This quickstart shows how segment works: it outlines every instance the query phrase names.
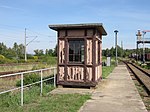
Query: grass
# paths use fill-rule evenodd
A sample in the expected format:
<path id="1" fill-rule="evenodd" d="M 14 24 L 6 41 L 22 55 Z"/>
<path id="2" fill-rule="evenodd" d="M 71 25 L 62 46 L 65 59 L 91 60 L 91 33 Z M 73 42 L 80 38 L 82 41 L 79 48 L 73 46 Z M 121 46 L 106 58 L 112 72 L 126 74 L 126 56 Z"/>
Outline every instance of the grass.
<path id="1" fill-rule="evenodd" d="M 90 96 L 88 95 L 72 94 L 64 94 L 60 95 L 56 94 L 58 95 L 49 95 L 46 97 L 41 98 L 38 102 L 34 103 L 35 104 L 31 106 L 33 107 L 27 109 L 27 111 L 30 111 L 28 112 L 33 111 L 31 112 L 37 111 L 37 108 L 39 112 L 77 112 L 78 109 L 79 111 L 79 109 L 88 98 L 89 100 Z M 29 107 L 29 105 L 25 105 L 25 107 Z"/>
<path id="2" fill-rule="evenodd" d="M 103 66 L 102 69 L 102 78 L 105 79 L 106 79 L 107 76 L 112 72 L 115 67 L 116 66 L 113 65 L 109 66 Z"/>
<path id="3" fill-rule="evenodd" d="M 47 56 L 41 56 L 40 58 L 42 59 L 39 59 L 39 62 L 49 64 L 47 65 L 51 65 L 56 66 L 57 62 L 57 57 Z"/>
<path id="4" fill-rule="evenodd" d="M 0 95 L 0 110 L 4 112 L 40 112 L 76 112 L 83 104 L 87 99 L 90 99 L 90 95 L 71 94 L 54 95 L 48 94 L 47 96 L 47 93 L 51 91 L 51 90 L 55 88 L 49 85 L 44 85 L 43 94 L 43 96 L 40 96 L 40 87 L 36 86 L 34 86 L 28 90 L 27 89 L 24 93 L 24 105 L 22 108 L 20 105 L 20 92 L 18 93 L 9 93 Z"/>
<path id="5" fill-rule="evenodd" d="M 111 57 L 111 66 L 102 66 L 102 78 L 105 79 L 106 79 L 107 76 L 112 72 L 115 67 L 115 57 Z M 106 62 L 107 59 L 104 55 L 102 58 L 103 62 Z"/>
<path id="6" fill-rule="evenodd" d="M 0 78 L 0 92 L 6 90 L 11 89 L 16 87 L 16 81 L 18 81 L 18 79 L 10 80 L 9 80 L 5 79 L 7 80 L 3 79 Z"/>

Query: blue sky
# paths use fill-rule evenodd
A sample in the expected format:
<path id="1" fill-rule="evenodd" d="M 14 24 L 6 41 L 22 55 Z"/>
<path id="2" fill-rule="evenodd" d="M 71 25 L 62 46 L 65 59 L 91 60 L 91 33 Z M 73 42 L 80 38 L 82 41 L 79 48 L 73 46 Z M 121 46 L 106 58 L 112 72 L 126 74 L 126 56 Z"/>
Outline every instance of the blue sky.
<path id="1" fill-rule="evenodd" d="M 49 24 L 86 23 L 102 23 L 108 34 L 107 36 L 103 38 L 103 49 L 107 48 L 111 48 L 114 44 L 115 39 L 114 38 L 114 30 L 116 29 L 119 31 L 118 36 L 118 44 L 120 45 L 122 40 L 124 48 L 135 48 L 136 44 L 136 37 L 135 35 L 138 29 L 145 30 L 150 30 L 150 1 L 148 0 L 90 0 L 0 0 L 0 42 L 4 42 L 7 45 L 11 47 L 14 42 L 20 43 L 24 43 L 24 29 L 27 28 L 27 42 L 29 42 L 36 36 L 37 36 L 36 40 L 28 45 L 27 49 L 29 53 L 33 53 L 33 49 L 40 49 L 53 48 L 56 44 L 57 40 L 57 36 L 55 31 L 50 30 L 48 27 Z M 150 37 L 150 33 L 148 33 L 144 36 Z"/>

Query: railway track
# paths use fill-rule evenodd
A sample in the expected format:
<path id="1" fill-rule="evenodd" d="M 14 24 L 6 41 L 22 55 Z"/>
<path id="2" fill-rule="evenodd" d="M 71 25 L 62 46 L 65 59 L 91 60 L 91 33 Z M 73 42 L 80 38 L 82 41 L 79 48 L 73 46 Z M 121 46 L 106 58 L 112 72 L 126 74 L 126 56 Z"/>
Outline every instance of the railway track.
<path id="1" fill-rule="evenodd" d="M 0 66 L 12 66 L 25 65 L 38 64 L 40 63 L 38 62 L 35 62 L 31 63 L 12 63 L 4 64 L 0 64 Z"/>
<path id="2" fill-rule="evenodd" d="M 21 70 L 17 71 L 13 71 L 5 72 L 0 72 L 0 76 L 3 75 L 16 73 L 21 72 L 30 71 L 28 70 Z"/>
<path id="3" fill-rule="evenodd" d="M 133 73 L 137 79 L 144 87 L 149 96 L 150 96 L 150 74 L 149 73 L 138 66 L 134 65 L 133 63 L 125 62 L 125 63 L 128 67 Z"/>

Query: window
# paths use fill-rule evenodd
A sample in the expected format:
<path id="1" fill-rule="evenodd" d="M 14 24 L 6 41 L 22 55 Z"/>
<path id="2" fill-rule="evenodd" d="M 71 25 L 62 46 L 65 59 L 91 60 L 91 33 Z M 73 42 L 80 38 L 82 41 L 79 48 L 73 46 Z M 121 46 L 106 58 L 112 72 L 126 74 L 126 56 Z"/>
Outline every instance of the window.
<path id="1" fill-rule="evenodd" d="M 69 62 L 78 62 L 76 63 L 80 62 L 78 63 L 84 62 L 84 40 L 69 40 Z"/>

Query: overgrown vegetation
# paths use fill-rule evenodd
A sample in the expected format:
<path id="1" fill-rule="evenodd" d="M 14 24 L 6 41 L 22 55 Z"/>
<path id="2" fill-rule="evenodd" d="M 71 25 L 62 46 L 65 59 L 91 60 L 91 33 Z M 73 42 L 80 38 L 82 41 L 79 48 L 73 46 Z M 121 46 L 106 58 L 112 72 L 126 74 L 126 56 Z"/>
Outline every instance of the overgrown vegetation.
<path id="1" fill-rule="evenodd" d="M 103 66 L 102 69 L 102 78 L 105 79 L 113 70 L 115 66 L 113 65 L 111 66 Z"/>
<path id="2" fill-rule="evenodd" d="M 40 76 L 39 75 L 35 73 L 30 73 L 32 74 L 25 75 L 23 81 L 23 85 L 26 85 L 31 84 L 40 80 Z M 21 86 L 21 80 L 19 80 L 18 82 L 17 80 L 16 86 L 19 87 Z"/>
<path id="3" fill-rule="evenodd" d="M 43 112 L 77 112 L 79 109 L 87 99 L 90 99 L 90 95 L 71 94 L 56 95 L 48 94 L 47 93 L 51 91 L 51 90 L 55 88 L 49 85 L 45 85 L 44 83 L 43 95 L 41 98 L 40 93 L 40 87 L 36 86 L 34 86 L 28 90 L 27 89 L 24 93 L 24 105 L 22 108 L 20 105 L 20 93 L 15 94 L 13 93 L 9 93 L 1 95 L 0 96 L 0 110 L 4 112 L 38 112 L 36 111 Z"/>
<path id="4" fill-rule="evenodd" d="M 140 64 L 141 67 L 145 69 L 150 69 L 150 63 L 146 64 Z"/>
<path id="5" fill-rule="evenodd" d="M 148 63 L 143 64 L 143 62 L 137 61 L 136 62 L 135 60 L 131 62 L 134 63 L 139 66 L 145 69 L 150 69 L 150 62 Z"/>
<path id="6" fill-rule="evenodd" d="M 57 60 L 55 59 L 51 60 L 49 60 L 48 63 L 43 63 L 45 62 L 41 63 L 43 62 L 39 63 L 35 63 L 23 64 L 11 64 L 4 66 L 0 66 L 0 72 L 16 71 L 25 70 L 35 70 L 44 68 L 48 68 L 52 66 L 55 66 L 56 65 L 55 61 Z M 48 64 L 49 63 L 51 64 Z"/>
<path id="7" fill-rule="evenodd" d="M 137 89 L 145 105 L 147 110 L 148 110 L 148 112 L 150 111 L 150 96 L 148 96 L 144 89 L 144 86 L 140 84 L 137 80 L 133 80 L 133 82 L 134 82 Z"/>
<path id="8" fill-rule="evenodd" d="M 0 105 L 0 109 L 1 111 L 10 112 L 14 111 L 15 112 L 15 111 L 18 112 L 20 110 L 22 110 L 22 108 L 20 108 L 20 92 L 16 92 L 18 93 L 8 93 L 0 95 L 0 100 L 1 98 Z M 38 100 L 40 93 L 40 87 L 36 86 L 34 86 L 28 90 L 24 91 L 24 104 L 27 104 L 32 102 L 36 100 Z M 54 90 L 54 87 L 49 85 L 45 85 L 44 83 L 43 94 L 44 95 L 46 95 L 46 93 L 52 90 L 53 88 Z"/>

